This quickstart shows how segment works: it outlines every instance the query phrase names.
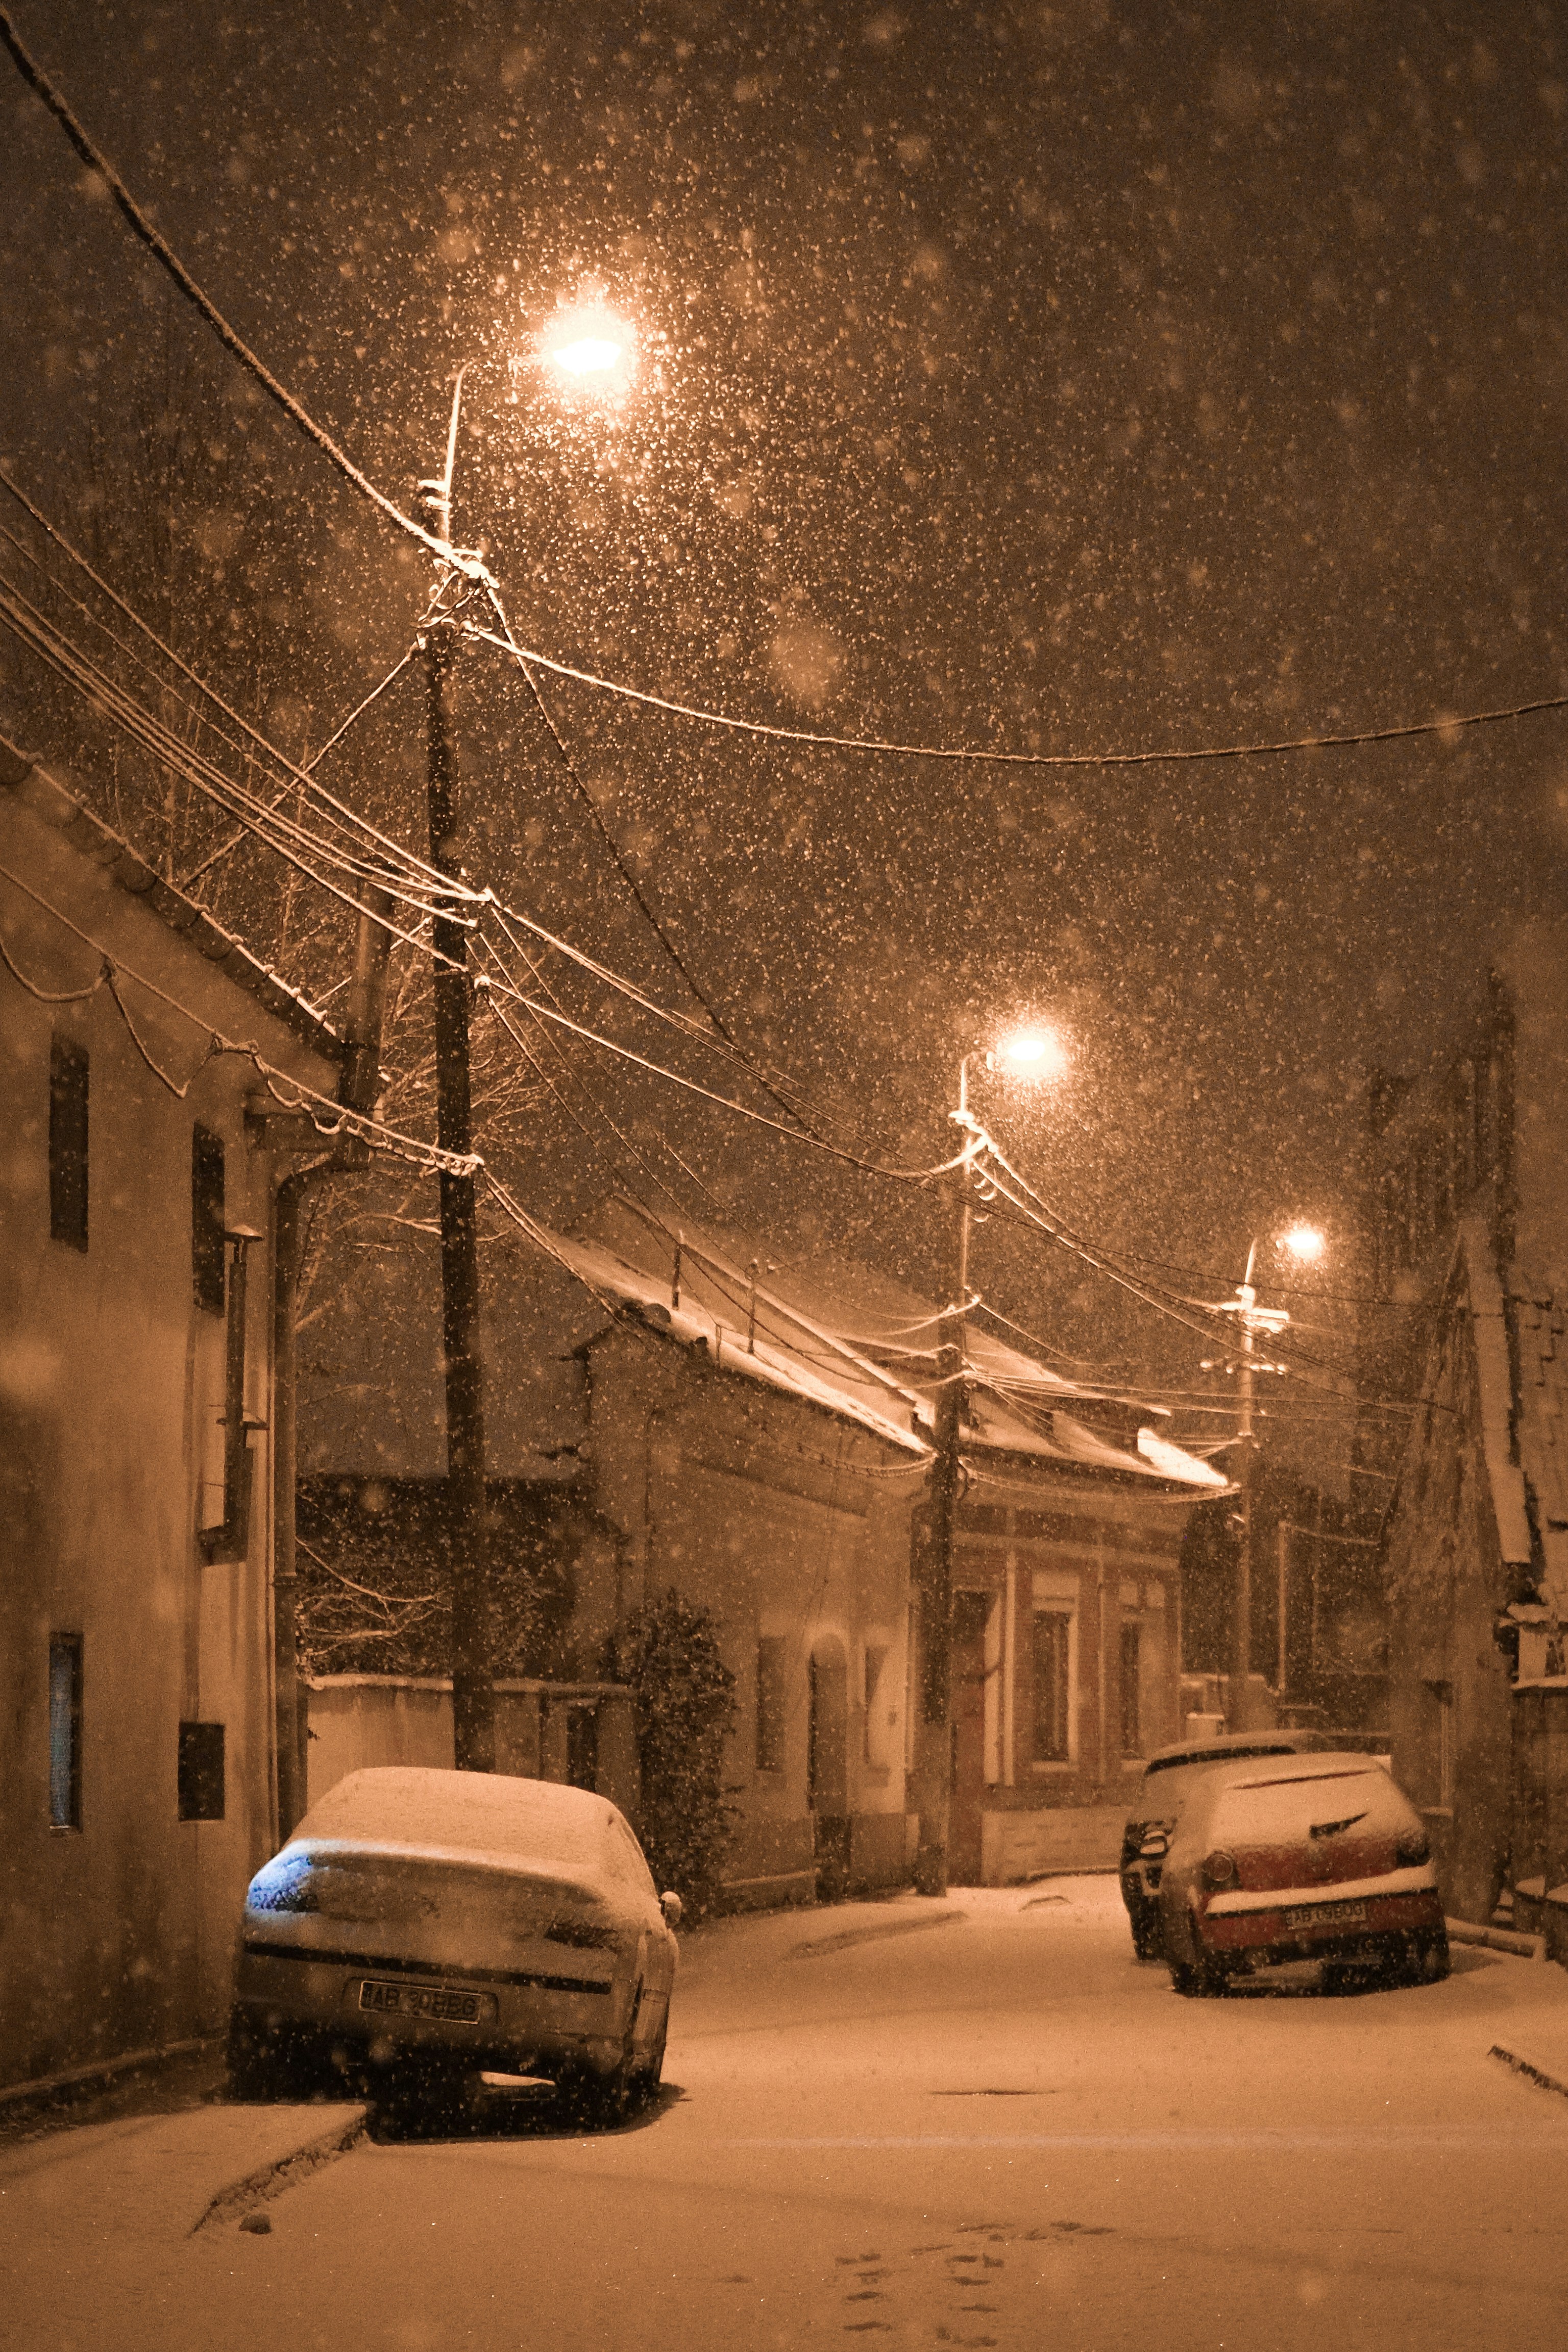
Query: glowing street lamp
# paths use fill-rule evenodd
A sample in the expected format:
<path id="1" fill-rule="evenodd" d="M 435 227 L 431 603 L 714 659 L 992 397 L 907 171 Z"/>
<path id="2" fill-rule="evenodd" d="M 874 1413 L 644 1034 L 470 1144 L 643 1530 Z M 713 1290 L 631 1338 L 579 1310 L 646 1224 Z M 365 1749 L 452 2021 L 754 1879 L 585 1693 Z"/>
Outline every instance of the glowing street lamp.
<path id="1" fill-rule="evenodd" d="M 1316 1264 L 1323 1258 L 1326 1251 L 1325 1238 L 1321 1230 L 1304 1223 L 1298 1223 L 1279 1236 L 1275 1244 L 1276 1249 L 1286 1254 L 1302 1265 Z"/>
<path id="2" fill-rule="evenodd" d="M 511 400 L 516 401 L 518 378 L 531 359 L 558 396 L 572 399 L 581 395 L 615 400 L 628 389 L 636 374 L 639 340 L 631 322 L 603 302 L 589 301 L 563 306 L 545 322 L 530 357 L 514 356 L 509 363 L 512 380 Z"/>
<path id="3" fill-rule="evenodd" d="M 1011 1032 L 989 1050 L 975 1048 L 962 1057 L 959 1072 L 959 1107 L 950 1117 L 963 1131 L 964 1144 L 956 1179 L 955 1300 L 939 1321 L 939 1381 L 931 1484 L 931 1538 L 925 1551 L 921 1597 L 921 1663 L 917 1746 L 912 1793 L 920 1827 L 913 1874 L 918 1893 L 942 1895 L 947 1889 L 952 1741 L 952 1606 L 956 1510 L 961 1480 L 961 1433 L 965 1398 L 965 1329 L 970 1305 L 968 1274 L 971 1214 L 970 1187 L 985 1132 L 968 1109 L 968 1066 L 982 1052 L 986 1068 L 1038 1083 L 1061 1076 L 1070 1065 L 1065 1043 L 1056 1030 L 1040 1026 Z"/>

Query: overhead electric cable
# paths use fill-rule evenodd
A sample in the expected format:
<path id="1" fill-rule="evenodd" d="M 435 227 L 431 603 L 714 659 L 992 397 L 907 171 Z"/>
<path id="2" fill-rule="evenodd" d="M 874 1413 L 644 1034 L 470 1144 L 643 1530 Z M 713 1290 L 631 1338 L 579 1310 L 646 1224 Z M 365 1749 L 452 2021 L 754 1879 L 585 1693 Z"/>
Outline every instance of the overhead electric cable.
<path id="1" fill-rule="evenodd" d="M 416 657 L 417 646 L 411 646 L 314 753 L 300 763 L 302 776 L 313 777 L 315 770 L 363 716 L 395 682 Z M 188 890 L 193 884 L 241 844 L 247 835 L 242 828 L 206 857 L 185 878 L 181 887 Z M 291 787 L 287 785 L 272 804 L 277 807 Z"/>
<path id="2" fill-rule="evenodd" d="M 721 1037 L 744 1061 L 772 1099 L 783 1109 L 809 1127 L 797 1103 L 788 1098 L 787 1081 L 775 1087 L 769 1074 L 740 1043 L 693 972 L 643 889 L 582 776 L 533 676 L 527 658 L 519 647 L 493 583 L 485 591 L 504 636 L 504 649 L 510 651 L 527 686 L 539 716 L 577 793 L 588 811 L 637 908 L 677 971 Z M 494 645 L 500 642 L 490 634 L 464 624 L 466 631 Z"/>
<path id="3" fill-rule="evenodd" d="M 872 1160 L 717 1093 L 585 1025 L 509 984 L 506 992 L 542 1018 L 642 1069 L 700 1097 L 731 1114 L 742 1118 L 865 1171 L 897 1181 L 925 1183 L 963 1165 L 963 1154 L 925 1170 L 902 1169 Z"/>
<path id="4" fill-rule="evenodd" d="M 879 756 L 1032 768 L 1108 768 L 1225 761 L 1368 745 L 1452 732 L 1568 708 L 1568 695 L 1542 698 L 1498 709 L 1359 730 L 1211 746 L 1044 753 L 927 744 L 788 728 L 676 701 L 563 662 L 468 623 L 467 633 L 511 655 L 521 667 L 534 666 L 584 686 L 679 718 L 757 737 L 810 747 L 866 752 Z"/>
<path id="5" fill-rule="evenodd" d="M 250 372 L 278 406 L 353 487 L 391 521 L 437 556 L 475 580 L 487 576 L 481 561 L 474 551 L 458 550 L 406 515 L 372 482 L 248 346 L 202 289 L 138 205 L 107 157 L 96 146 L 70 108 L 21 42 L 8 12 L 0 6 L 0 38 L 24 79 L 59 123 L 79 157 L 102 182 L 132 229 L 235 357 Z"/>
<path id="6" fill-rule="evenodd" d="M 401 883 L 279 815 L 185 744 L 42 615 L 11 584 L 0 581 L 0 620 L 47 665 L 153 757 L 233 817 L 237 816 L 270 848 L 342 904 L 379 922 L 394 937 L 421 949 L 424 942 L 392 921 L 381 908 L 367 905 L 310 865 L 307 850 L 330 862 L 353 879 L 400 899 L 424 920 L 430 909 Z"/>
<path id="7" fill-rule="evenodd" d="M 273 761 L 347 824 L 356 827 L 404 866 L 405 869 L 447 898 L 474 895 L 324 789 L 307 768 L 297 766 L 213 688 L 143 620 L 132 604 L 85 559 L 1 463 L 0 483 L 66 556 L 207 700 L 215 706 Z M 331 744 L 315 755 L 318 761 Z"/>

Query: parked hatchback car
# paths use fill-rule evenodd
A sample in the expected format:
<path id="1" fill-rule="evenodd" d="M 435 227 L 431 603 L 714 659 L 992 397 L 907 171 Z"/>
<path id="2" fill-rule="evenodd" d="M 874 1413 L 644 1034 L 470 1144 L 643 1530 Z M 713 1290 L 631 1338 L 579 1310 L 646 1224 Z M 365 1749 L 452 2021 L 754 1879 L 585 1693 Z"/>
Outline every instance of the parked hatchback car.
<path id="1" fill-rule="evenodd" d="M 1377 1756 L 1339 1752 L 1310 1752 L 1210 1766 L 1194 1789 L 1170 1843 L 1160 1889 L 1164 1950 L 1175 1990 L 1200 1995 L 1220 1992 L 1228 1979 L 1255 1966 L 1312 1958 L 1326 1963 L 1326 1981 L 1371 1971 L 1387 1982 L 1430 1982 L 1448 1974 L 1449 1958 L 1442 1906 L 1425 1828 L 1415 1808 Z"/>
<path id="2" fill-rule="evenodd" d="M 1188 1797 L 1209 1766 L 1260 1758 L 1311 1751 L 1331 1743 L 1336 1736 L 1313 1729 L 1224 1733 L 1205 1739 L 1178 1743 L 1158 1750 L 1146 1763 L 1124 1831 L 1120 1864 L 1121 1890 L 1130 1920 L 1135 1951 L 1140 1958 L 1158 1959 L 1163 1953 L 1160 1895 L 1164 1860 Z"/>
<path id="3" fill-rule="evenodd" d="M 311 1809 L 291 1839 L 249 1884 L 242 1919 L 229 2042 L 230 2082 L 239 2095 L 262 2095 L 327 2066 L 352 2076 L 396 2070 L 490 2071 L 555 2079 L 609 2119 L 660 2077 L 678 1952 L 679 1897 L 658 1894 L 639 1844 L 621 1812 L 603 1797 L 574 1788 L 510 1776 L 387 1767 L 350 1773 Z"/>

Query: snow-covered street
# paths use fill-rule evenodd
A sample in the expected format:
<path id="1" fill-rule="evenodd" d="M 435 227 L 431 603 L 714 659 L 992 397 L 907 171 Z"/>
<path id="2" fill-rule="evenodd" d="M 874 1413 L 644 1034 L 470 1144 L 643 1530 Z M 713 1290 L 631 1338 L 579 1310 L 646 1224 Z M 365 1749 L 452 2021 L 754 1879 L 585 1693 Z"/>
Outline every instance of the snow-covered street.
<path id="1" fill-rule="evenodd" d="M 1457 1948 L 1453 1979 L 1436 1988 L 1321 1998 L 1306 1977 L 1203 2002 L 1175 1999 L 1163 1969 L 1133 1960 L 1113 1879 L 1097 1878 L 734 1919 L 688 1937 L 661 2102 L 616 2134 L 567 2135 L 548 2107 L 496 2100 L 457 2130 L 372 2116 L 369 2137 L 321 2161 L 342 2112 L 213 2109 L 52 2137 L 0 2161 L 7 2341 L 42 2352 L 142 2345 L 405 2352 L 451 2346 L 789 2346 L 868 2337 L 910 2346 L 1194 2347 L 1490 2347 L 1554 2340 L 1568 2280 L 1568 2102 L 1506 2067 L 1494 2046 L 1568 2081 L 1568 1980 L 1558 1968 Z M 274 2162 L 294 2120 L 317 2158 L 199 2219 L 212 2195 Z"/>

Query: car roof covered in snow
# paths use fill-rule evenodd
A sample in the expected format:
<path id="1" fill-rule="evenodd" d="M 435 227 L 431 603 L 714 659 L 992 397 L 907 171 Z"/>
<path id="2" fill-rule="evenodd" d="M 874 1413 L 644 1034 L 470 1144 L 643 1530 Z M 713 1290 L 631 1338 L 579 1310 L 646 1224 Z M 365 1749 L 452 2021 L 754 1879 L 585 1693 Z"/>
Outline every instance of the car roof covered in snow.
<path id="1" fill-rule="evenodd" d="M 350 1772 L 313 1804 L 296 1830 L 291 1843 L 331 1841 L 597 1871 L 611 1866 L 616 1844 L 612 1827 L 623 1819 L 605 1798 L 574 1787 L 513 1776 L 416 1767 L 379 1767 Z"/>

